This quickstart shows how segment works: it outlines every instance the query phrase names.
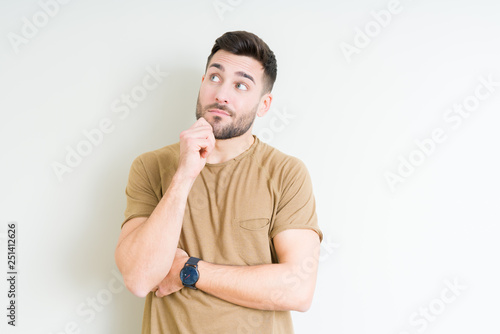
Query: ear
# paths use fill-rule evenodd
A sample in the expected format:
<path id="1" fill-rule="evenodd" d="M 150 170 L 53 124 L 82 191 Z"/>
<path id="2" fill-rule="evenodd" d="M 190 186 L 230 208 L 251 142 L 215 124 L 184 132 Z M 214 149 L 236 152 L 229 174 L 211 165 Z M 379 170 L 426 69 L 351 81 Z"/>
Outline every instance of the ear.
<path id="1" fill-rule="evenodd" d="M 266 93 L 268 94 L 264 94 L 261 100 L 260 106 L 258 112 L 257 111 L 257 116 L 262 117 L 269 111 L 273 97 L 271 93 Z"/>
<path id="2" fill-rule="evenodd" d="M 202 74 L 202 78 L 201 82 L 203 82 L 205 78 L 205 73 L 203 76 Z"/>

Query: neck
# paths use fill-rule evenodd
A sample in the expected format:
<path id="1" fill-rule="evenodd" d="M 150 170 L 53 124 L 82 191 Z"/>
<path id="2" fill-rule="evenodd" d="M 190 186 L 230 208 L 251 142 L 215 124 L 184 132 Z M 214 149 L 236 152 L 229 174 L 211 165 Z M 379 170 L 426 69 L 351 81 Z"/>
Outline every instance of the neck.
<path id="1" fill-rule="evenodd" d="M 210 154 L 207 159 L 207 163 L 213 164 L 226 162 L 236 157 L 251 147 L 254 142 L 254 138 L 250 131 L 249 131 L 241 136 L 228 139 L 221 140 L 217 139 L 213 150 Z"/>

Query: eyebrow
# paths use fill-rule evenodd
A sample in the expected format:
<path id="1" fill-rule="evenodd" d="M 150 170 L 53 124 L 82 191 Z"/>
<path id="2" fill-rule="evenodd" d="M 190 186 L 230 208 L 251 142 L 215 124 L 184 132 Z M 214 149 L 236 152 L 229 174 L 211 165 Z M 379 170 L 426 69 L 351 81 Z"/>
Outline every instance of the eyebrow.
<path id="1" fill-rule="evenodd" d="M 242 71 L 238 71 L 234 73 L 237 75 L 246 78 L 250 80 L 255 84 L 255 82 L 254 78 L 250 75 Z M 209 66 L 209 68 L 214 67 L 219 69 L 224 72 L 225 70 L 224 66 L 218 63 L 214 63 Z"/>

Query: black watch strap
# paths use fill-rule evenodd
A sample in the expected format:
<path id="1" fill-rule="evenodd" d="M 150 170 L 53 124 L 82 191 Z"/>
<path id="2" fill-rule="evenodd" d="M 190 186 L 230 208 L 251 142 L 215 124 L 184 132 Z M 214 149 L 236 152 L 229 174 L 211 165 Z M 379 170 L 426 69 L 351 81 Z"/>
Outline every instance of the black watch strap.
<path id="1" fill-rule="evenodd" d="M 190 257 L 186 263 L 186 265 L 190 265 L 196 267 L 198 262 L 200 261 L 200 259 L 195 257 Z"/>

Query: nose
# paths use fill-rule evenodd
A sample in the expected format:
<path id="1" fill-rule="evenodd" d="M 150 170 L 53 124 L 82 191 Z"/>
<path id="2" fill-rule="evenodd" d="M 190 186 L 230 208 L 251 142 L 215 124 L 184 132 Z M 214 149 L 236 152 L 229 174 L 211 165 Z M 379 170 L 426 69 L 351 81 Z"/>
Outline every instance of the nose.
<path id="1" fill-rule="evenodd" d="M 224 86 L 226 85 L 221 85 L 217 91 L 215 95 L 215 98 L 218 103 L 223 104 L 228 104 L 228 97 L 229 95 L 227 87 Z"/>

